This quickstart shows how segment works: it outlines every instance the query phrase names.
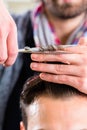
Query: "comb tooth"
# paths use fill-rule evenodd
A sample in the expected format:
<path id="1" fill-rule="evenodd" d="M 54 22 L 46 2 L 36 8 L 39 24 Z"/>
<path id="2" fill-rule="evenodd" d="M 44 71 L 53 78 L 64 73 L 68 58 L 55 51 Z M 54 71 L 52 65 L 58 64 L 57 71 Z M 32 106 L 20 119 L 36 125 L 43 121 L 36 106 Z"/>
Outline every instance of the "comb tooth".
<path id="1" fill-rule="evenodd" d="M 42 46 L 44 47 L 40 47 L 41 51 L 44 51 L 42 52 L 47 51 L 48 51 L 48 46 Z"/>
<path id="2" fill-rule="evenodd" d="M 25 46 L 24 49 L 26 50 L 30 50 L 31 48 L 27 46 Z"/>
<path id="3" fill-rule="evenodd" d="M 40 48 L 35 47 L 37 48 L 35 48 L 34 46 L 32 49 L 31 47 L 31 52 L 40 52 Z"/>
<path id="4" fill-rule="evenodd" d="M 48 45 L 47 48 L 48 51 L 54 51 L 54 49 L 52 45 Z"/>
<path id="5" fill-rule="evenodd" d="M 44 50 L 44 48 L 42 47 L 40 47 L 40 51 L 43 52 Z"/>
<path id="6" fill-rule="evenodd" d="M 55 49 L 53 45 L 51 45 L 52 50 L 55 51 Z"/>
<path id="7" fill-rule="evenodd" d="M 57 50 L 57 46 L 59 45 L 54 45 L 56 44 L 52 45 L 53 49 L 56 50 Z"/>
<path id="8" fill-rule="evenodd" d="M 61 45 L 53 45 L 54 50 L 58 50 L 56 51 L 60 50 L 62 50 L 67 46 Z"/>

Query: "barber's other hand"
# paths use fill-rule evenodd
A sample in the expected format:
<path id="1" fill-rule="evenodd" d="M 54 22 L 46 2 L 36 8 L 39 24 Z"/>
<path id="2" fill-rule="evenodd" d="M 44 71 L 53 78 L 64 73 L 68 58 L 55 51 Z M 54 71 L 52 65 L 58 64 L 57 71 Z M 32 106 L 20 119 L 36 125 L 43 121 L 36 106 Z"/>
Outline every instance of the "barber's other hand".
<path id="1" fill-rule="evenodd" d="M 81 38 L 77 46 L 71 47 L 64 49 L 66 51 L 75 54 L 59 54 L 55 55 L 49 54 L 32 54 L 31 57 L 33 61 L 36 61 L 32 63 L 31 64 L 31 68 L 36 71 L 43 72 L 40 75 L 41 79 L 51 82 L 59 83 L 62 84 L 66 84 L 74 87 L 80 91 L 86 93 L 87 95 L 87 38 Z M 61 62 L 66 64 L 52 64 L 52 62 Z M 51 62 L 51 64 L 46 63 L 48 62 Z M 43 62 L 45 63 L 40 63 Z"/>
<path id="2" fill-rule="evenodd" d="M 5 66 L 9 66 L 13 64 L 15 62 L 17 55 L 18 50 L 17 39 L 17 31 L 15 23 L 7 10 L 3 2 L 3 0 L 0 0 L 0 64 L 4 64 Z"/>

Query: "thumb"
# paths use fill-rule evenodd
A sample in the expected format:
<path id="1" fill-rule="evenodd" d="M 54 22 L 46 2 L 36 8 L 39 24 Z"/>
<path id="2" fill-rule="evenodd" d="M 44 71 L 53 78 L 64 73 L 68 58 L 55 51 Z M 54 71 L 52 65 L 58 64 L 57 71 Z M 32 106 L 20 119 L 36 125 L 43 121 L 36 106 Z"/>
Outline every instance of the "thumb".
<path id="1" fill-rule="evenodd" d="M 82 46 L 87 45 L 87 37 L 81 37 L 78 43 L 78 45 L 84 45 Z"/>

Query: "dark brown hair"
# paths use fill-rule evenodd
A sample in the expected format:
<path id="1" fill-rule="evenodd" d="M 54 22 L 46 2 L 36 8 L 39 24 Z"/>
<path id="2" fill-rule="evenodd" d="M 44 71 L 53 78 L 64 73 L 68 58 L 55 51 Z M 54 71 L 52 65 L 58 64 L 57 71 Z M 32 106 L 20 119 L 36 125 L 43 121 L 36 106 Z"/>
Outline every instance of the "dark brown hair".
<path id="1" fill-rule="evenodd" d="M 41 80 L 38 75 L 33 77 L 32 77 L 28 79 L 24 85 L 23 90 L 20 97 L 20 104 L 22 112 L 22 116 L 25 127 L 26 129 L 27 127 L 27 117 L 26 110 L 25 110 L 27 106 L 28 106 L 32 103 L 38 98 L 43 95 L 46 96 L 54 98 L 59 98 L 63 100 L 65 100 L 70 97 L 77 95 L 78 96 L 86 96 L 86 94 L 81 93 L 81 92 L 74 88 L 70 86 L 63 84 L 52 83 Z"/>

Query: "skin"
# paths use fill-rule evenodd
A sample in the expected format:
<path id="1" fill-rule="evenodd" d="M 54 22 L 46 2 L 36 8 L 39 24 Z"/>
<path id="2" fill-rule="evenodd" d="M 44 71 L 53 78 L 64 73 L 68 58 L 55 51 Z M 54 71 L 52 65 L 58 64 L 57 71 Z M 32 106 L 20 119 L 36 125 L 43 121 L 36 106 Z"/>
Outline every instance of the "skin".
<path id="1" fill-rule="evenodd" d="M 63 48 L 63 50 L 68 52 L 69 53 L 75 53 L 73 54 L 55 54 L 57 55 L 49 54 L 33 54 L 32 53 L 31 58 L 33 61 L 36 61 L 31 63 L 31 69 L 37 71 L 41 72 L 40 74 L 40 78 L 47 81 L 63 84 L 66 84 L 74 87 L 82 92 L 86 93 L 87 95 L 87 38 L 82 37 L 82 38 L 79 39 L 78 45 L 73 47 Z M 73 14 L 73 12 L 75 8 L 78 4 L 78 11 L 80 11 L 79 7 L 83 7 L 84 3 L 87 4 L 87 0 L 77 0 L 79 1 L 71 0 L 55 0 L 55 1 L 60 7 L 65 5 L 66 4 L 72 5 L 72 8 L 68 8 L 65 10 L 64 17 L 67 12 L 67 11 L 72 10 L 71 12 L 71 17 L 70 14 L 70 12 L 64 19 L 57 15 L 56 16 L 54 15 L 53 14 L 50 8 L 52 7 L 53 3 L 54 0 L 45 0 L 45 2 L 49 2 L 50 4 L 50 6 L 46 6 L 45 8 L 47 16 L 48 16 L 48 21 L 50 18 L 50 20 L 53 24 L 56 32 L 59 38 L 61 39 L 62 43 L 63 44 L 64 44 L 72 33 L 79 25 L 85 14 L 85 12 L 84 10 L 78 15 L 74 17 Z M 65 64 L 48 64 L 46 63 L 50 61 L 51 62 L 58 62 L 67 63 Z M 70 16 L 70 18 L 68 17 L 69 16 Z M 40 63 L 43 62 L 45 63 Z M 54 18 L 55 16 L 55 20 Z M 64 31 L 61 31 L 62 30 Z"/>
<path id="2" fill-rule="evenodd" d="M 12 65 L 15 61 L 17 56 L 18 50 L 17 35 L 17 29 L 15 23 L 7 10 L 3 2 L 3 0 L 0 0 L 0 64 L 4 64 L 6 66 Z"/>
<path id="3" fill-rule="evenodd" d="M 27 130 L 87 130 L 87 115 L 86 117 L 87 109 L 87 99 L 83 97 L 75 96 L 70 98 L 62 99 L 55 99 L 44 96 L 43 96 L 36 100 L 35 99 L 34 103 L 27 107 L 26 110 L 28 117 L 28 123 Z M 22 121 L 20 125 L 20 130 L 25 130 L 25 128 Z"/>
<path id="4" fill-rule="evenodd" d="M 78 46 L 71 48 L 69 48 L 65 49 L 69 52 L 72 52 L 76 54 L 72 55 L 73 54 L 65 55 L 41 55 L 37 55 L 35 54 L 31 55 L 32 60 L 35 61 L 40 62 L 38 63 L 32 63 L 31 65 L 31 69 L 37 71 L 44 72 L 40 74 L 41 79 L 46 80 L 52 82 L 59 83 L 63 83 L 68 84 L 72 86 L 85 93 L 87 93 L 87 85 L 86 87 L 87 81 L 87 39 L 85 38 L 81 38 L 78 44 Z M 87 6 L 87 0 L 77 0 L 79 1 L 73 0 L 44 0 L 45 3 L 49 3 L 45 5 L 45 10 L 48 20 L 50 20 L 53 25 L 55 29 L 56 33 L 61 40 L 64 45 L 70 35 L 75 29 L 77 27 L 78 27 L 83 18 L 85 14 L 85 13 L 84 9 L 83 12 L 78 15 L 78 12 L 79 10 L 81 13 L 81 5 L 83 8 L 83 1 L 85 6 L 86 4 Z M 3 2 L 3 0 L 0 0 L 0 25 L 0 64 L 7 66 L 11 65 L 14 63 L 17 56 L 18 51 L 17 38 L 17 31 L 16 26 L 12 18 L 6 8 Z M 60 6 L 61 7 L 65 5 L 69 4 L 72 5 L 71 8 L 64 8 L 65 10 L 61 12 L 64 12 L 64 19 L 62 15 L 62 17 L 58 16 L 58 13 L 56 14 L 54 15 L 55 12 L 52 11 L 55 9 L 57 9 L 56 13 L 57 12 L 58 12 L 58 9 L 57 7 Z M 45 64 L 39 63 L 42 61 L 58 61 L 66 63 L 70 63 L 70 65 L 68 64 L 67 66 L 63 65 L 56 65 L 50 64 L 50 65 L 43 63 Z M 78 16 L 73 17 L 74 12 L 76 12 L 77 12 L 77 15 Z M 54 1 L 55 2 L 56 8 L 53 5 Z M 75 10 L 79 9 L 77 11 Z M 84 51 L 85 49 L 85 53 Z M 73 74 L 74 72 L 74 76 Z"/>

